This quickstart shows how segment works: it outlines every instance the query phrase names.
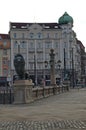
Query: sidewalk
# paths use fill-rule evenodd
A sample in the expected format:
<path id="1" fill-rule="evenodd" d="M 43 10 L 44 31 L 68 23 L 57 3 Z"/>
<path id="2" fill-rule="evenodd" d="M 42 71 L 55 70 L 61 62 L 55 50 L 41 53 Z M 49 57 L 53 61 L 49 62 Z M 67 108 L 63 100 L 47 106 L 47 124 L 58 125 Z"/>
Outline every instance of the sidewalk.
<path id="1" fill-rule="evenodd" d="M 25 122 L 22 124 L 29 124 L 32 126 L 31 124 L 38 124 L 36 125 L 41 127 L 42 123 L 44 127 L 49 127 L 48 125 L 52 126 L 54 129 L 55 125 L 57 127 L 55 128 L 62 129 L 69 126 L 68 124 L 70 124 L 70 130 L 71 130 L 71 127 L 75 128 L 73 129 L 78 128 L 79 130 L 79 127 L 84 128 L 86 129 L 86 93 L 86 88 L 81 88 L 83 89 L 71 89 L 70 92 L 68 92 L 52 96 L 51 96 L 47 98 L 42 99 L 29 104 L 15 105 L 0 105 L 0 122 L 8 122 L 8 124 L 10 124 L 9 122 L 15 122 L 17 125 L 19 120 L 21 125 L 21 122 Z M 49 130 L 47 129 L 43 129 L 44 130 Z M 40 129 L 36 129 L 38 130 L 42 130 Z M 41 125 L 38 125 L 39 124 Z"/>

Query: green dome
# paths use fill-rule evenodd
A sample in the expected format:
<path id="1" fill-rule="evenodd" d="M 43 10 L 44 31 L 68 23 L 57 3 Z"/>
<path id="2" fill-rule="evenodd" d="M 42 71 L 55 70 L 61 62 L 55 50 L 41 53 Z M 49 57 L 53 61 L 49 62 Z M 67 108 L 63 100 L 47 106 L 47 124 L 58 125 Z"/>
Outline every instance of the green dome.
<path id="1" fill-rule="evenodd" d="M 69 15 L 68 14 L 66 11 L 63 15 L 63 16 L 60 17 L 58 21 L 59 24 L 65 24 L 72 23 L 73 25 L 73 18 Z"/>

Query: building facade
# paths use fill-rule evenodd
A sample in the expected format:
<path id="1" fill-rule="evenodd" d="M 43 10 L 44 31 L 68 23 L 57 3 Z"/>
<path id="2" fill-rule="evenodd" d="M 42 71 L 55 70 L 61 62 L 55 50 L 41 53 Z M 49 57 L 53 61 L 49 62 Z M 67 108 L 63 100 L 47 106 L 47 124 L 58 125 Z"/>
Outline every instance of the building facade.
<path id="1" fill-rule="evenodd" d="M 85 83 L 86 78 L 85 77 L 86 73 L 85 72 L 86 58 L 85 48 L 80 40 L 77 40 L 77 44 L 79 45 L 80 49 L 80 54 L 81 68 L 81 75 L 80 80 L 81 78 L 82 83 Z"/>
<path id="2" fill-rule="evenodd" d="M 8 34 L 0 34 L 0 76 L 6 76 L 7 77 L 10 73 L 10 38 Z"/>
<path id="3" fill-rule="evenodd" d="M 10 73 L 11 75 L 10 70 L 11 70 L 10 65 L 10 60 L 11 62 L 10 57 L 10 48 L 11 50 L 10 46 L 11 48 L 10 43 L 10 38 L 8 34 L 0 34 L 0 87 L 3 86 L 7 85 L 7 80 L 9 80 L 8 77 L 10 77 Z"/>
<path id="4" fill-rule="evenodd" d="M 73 28 L 73 18 L 66 13 L 68 12 L 66 12 L 59 18 L 58 23 L 17 23 L 11 22 L 10 25 L 10 30 L 11 48 L 11 74 L 14 75 L 16 74 L 13 61 L 14 58 L 17 53 L 21 53 L 23 56 L 25 60 L 25 69 L 27 73 L 28 71 L 30 76 L 36 84 L 39 84 L 41 79 L 43 78 L 47 80 L 47 81 L 50 80 L 50 65 L 49 63 L 50 59 L 49 52 L 50 54 L 50 49 L 54 49 L 55 55 L 55 62 L 56 60 L 55 68 L 56 78 L 60 77 L 62 81 L 63 80 L 67 78 L 70 78 L 71 82 L 75 83 L 77 79 L 76 78 L 75 80 L 76 74 L 78 79 L 78 75 L 80 75 L 81 71 L 81 66 L 80 68 L 81 63 L 80 58 L 79 47 L 77 43 L 76 34 L 72 28 Z M 47 64 L 47 65 L 45 64 L 46 62 Z"/>

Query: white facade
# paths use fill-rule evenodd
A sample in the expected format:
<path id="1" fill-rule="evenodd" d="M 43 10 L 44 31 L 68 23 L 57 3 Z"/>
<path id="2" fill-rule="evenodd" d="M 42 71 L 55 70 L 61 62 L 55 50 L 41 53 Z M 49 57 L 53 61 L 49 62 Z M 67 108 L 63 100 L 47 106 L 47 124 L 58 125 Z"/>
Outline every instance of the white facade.
<path id="1" fill-rule="evenodd" d="M 30 75 L 34 75 L 34 68 L 35 70 L 34 62 L 35 60 L 36 66 L 36 71 L 37 77 L 40 77 L 40 75 L 45 75 L 45 70 L 48 69 L 49 71 L 49 64 L 48 67 L 46 69 L 45 66 L 45 61 L 49 61 L 47 62 L 49 63 L 50 58 L 49 54 L 51 49 L 53 48 L 55 53 L 55 60 L 57 64 L 58 59 L 59 60 L 61 61 L 60 67 L 61 71 L 61 74 L 64 70 L 64 68 L 69 71 L 73 69 L 78 72 L 79 72 L 80 68 L 80 55 L 77 51 L 76 36 L 73 30 L 72 29 L 72 24 L 66 24 L 60 25 L 56 23 L 10 23 L 10 29 L 11 47 L 11 70 L 14 76 L 15 72 L 15 70 L 13 61 L 14 57 L 18 52 L 18 43 L 20 47 L 20 52 L 23 56 L 25 60 L 25 68 L 27 72 L 28 70 Z M 56 63 L 56 69 L 58 68 L 57 65 Z"/>

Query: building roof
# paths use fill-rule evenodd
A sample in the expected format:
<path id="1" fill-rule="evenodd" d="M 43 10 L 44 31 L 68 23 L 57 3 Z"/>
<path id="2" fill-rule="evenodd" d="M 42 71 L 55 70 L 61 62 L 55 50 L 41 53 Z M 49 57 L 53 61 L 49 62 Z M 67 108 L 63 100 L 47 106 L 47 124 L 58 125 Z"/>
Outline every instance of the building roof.
<path id="1" fill-rule="evenodd" d="M 0 40 L 3 39 L 10 39 L 10 38 L 9 34 L 0 34 Z"/>
<path id="2" fill-rule="evenodd" d="M 75 40 L 77 40 L 77 44 L 81 45 L 80 46 L 80 50 L 81 48 L 84 52 L 85 51 L 85 47 L 81 41 L 77 39 Z"/>
<path id="3" fill-rule="evenodd" d="M 13 29 L 29 29 L 27 28 L 33 24 L 35 23 L 21 23 L 15 22 L 11 22 L 10 24 L 10 28 Z M 41 26 L 45 29 L 61 29 L 58 23 L 36 23 L 34 24 L 39 24 Z"/>
<path id="4" fill-rule="evenodd" d="M 73 18 L 66 12 L 59 18 L 58 23 L 61 24 L 65 24 L 72 23 L 73 25 Z"/>

